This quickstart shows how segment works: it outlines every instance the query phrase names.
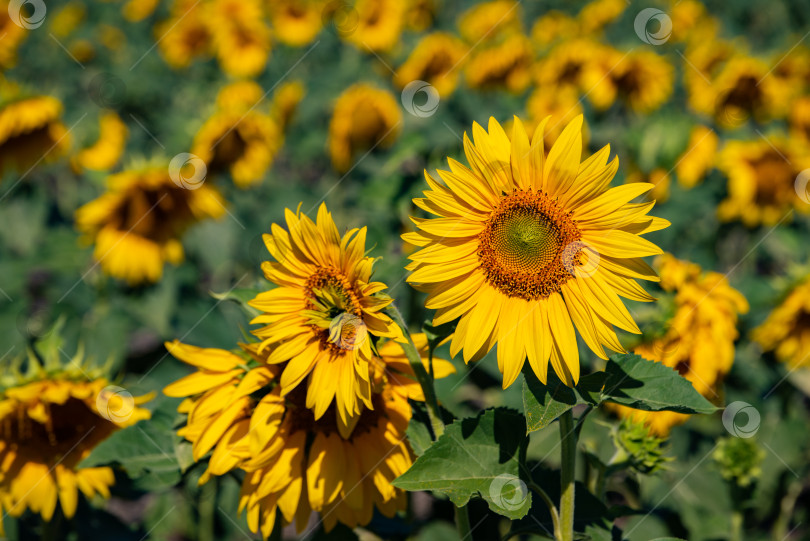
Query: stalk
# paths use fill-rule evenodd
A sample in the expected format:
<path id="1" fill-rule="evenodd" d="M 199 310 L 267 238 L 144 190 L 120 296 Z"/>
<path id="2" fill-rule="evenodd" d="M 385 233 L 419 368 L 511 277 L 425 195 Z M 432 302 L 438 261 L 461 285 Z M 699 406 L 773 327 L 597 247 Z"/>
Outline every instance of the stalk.
<path id="1" fill-rule="evenodd" d="M 560 514 L 560 541 L 574 541 L 574 512 L 575 490 L 576 448 L 576 442 L 577 436 L 575 431 L 572 411 L 568 409 L 560 418 L 561 456 L 561 491 Z"/>

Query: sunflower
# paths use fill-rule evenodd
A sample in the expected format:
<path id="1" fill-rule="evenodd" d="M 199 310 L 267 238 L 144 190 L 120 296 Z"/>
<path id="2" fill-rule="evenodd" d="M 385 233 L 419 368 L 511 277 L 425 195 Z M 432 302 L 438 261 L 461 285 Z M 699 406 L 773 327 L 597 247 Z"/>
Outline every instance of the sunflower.
<path id="1" fill-rule="evenodd" d="M 672 30 L 669 40 L 673 42 L 701 42 L 711 44 L 716 36 L 719 25 L 718 20 L 710 15 L 704 4 L 696 0 L 672 0 L 671 7 L 668 14 L 672 22 Z"/>
<path id="2" fill-rule="evenodd" d="M 789 119 L 790 131 L 791 137 L 804 141 L 810 145 L 810 97 L 803 97 L 793 102 Z"/>
<path id="3" fill-rule="evenodd" d="M 607 25 L 614 21 L 622 15 L 628 4 L 623 0 L 593 0 L 584 6 L 577 15 L 577 19 L 580 32 L 586 35 L 592 34 L 600 31 Z"/>
<path id="4" fill-rule="evenodd" d="M 797 195 L 796 188 L 796 179 L 802 171 L 810 167 L 810 151 L 803 141 L 770 134 L 766 139 L 751 141 L 731 141 L 726 144 L 718 156 L 717 168 L 727 177 L 727 196 L 717 207 L 718 218 L 724 222 L 740 219 L 748 228 L 760 225 L 773 226 L 782 220 L 791 209 L 806 214 L 810 211 L 810 206 Z"/>
<path id="5" fill-rule="evenodd" d="M 213 449 L 207 469 L 199 482 L 204 483 L 213 475 L 223 475 L 238 467 L 246 472 L 240 496 L 240 510 L 246 509 L 250 529 L 268 538 L 274 528 L 278 509 L 285 524 L 295 522 L 297 531 L 303 532 L 313 511 L 319 512 L 328 532 L 338 521 L 351 527 L 368 523 L 375 507 L 388 517 L 405 508 L 406 493 L 391 486 L 391 481 L 410 467 L 413 458 L 405 434 L 411 415 L 409 400 L 423 401 L 424 397 L 400 345 L 391 340 L 381 343 L 369 366 L 372 384 L 369 408 L 364 406 L 348 427 L 331 407 L 328 415 L 319 418 L 307 406 L 306 391 L 302 386 L 285 393 L 278 379 L 279 366 L 271 363 L 272 349 L 266 347 L 262 354 L 256 344 L 243 344 L 239 354 L 215 349 L 203 349 L 174 342 L 166 346 L 176 357 L 197 367 L 198 371 L 166 388 L 164 392 L 171 396 L 189 396 L 178 409 L 188 415 L 187 425 L 178 432 L 193 443 L 193 455 L 196 461 Z M 439 379 L 454 371 L 451 363 L 433 358 L 434 375 Z M 422 333 L 412 336 L 426 364 L 427 339 Z"/>
<path id="6" fill-rule="evenodd" d="M 457 24 L 461 37 L 466 41 L 472 44 L 498 39 L 521 31 L 521 9 L 518 2 L 511 0 L 494 0 L 494 1 L 478 3 L 463 13 L 459 18 Z"/>
<path id="7" fill-rule="evenodd" d="M 684 152 L 677 160 L 675 169 L 679 184 L 686 188 L 691 188 L 698 184 L 714 166 L 719 140 L 717 134 L 710 128 L 703 125 L 697 125 L 691 130 L 687 146 Z"/>
<path id="8" fill-rule="evenodd" d="M 262 0 L 212 0 L 210 5 L 205 6 L 207 10 L 205 17 L 212 40 L 213 48 L 222 69 L 229 75 L 237 77 L 252 77 L 262 73 L 269 58 L 271 49 L 270 30 L 265 21 Z"/>
<path id="9" fill-rule="evenodd" d="M 86 241 L 95 243 L 94 258 L 106 273 L 126 281 L 131 285 L 159 281 L 165 261 L 178 265 L 183 260 L 183 249 L 178 237 L 192 223 L 210 217 L 220 217 L 225 209 L 223 200 L 215 189 L 201 182 L 184 189 L 180 178 L 177 184 L 166 166 L 148 165 L 128 170 L 106 177 L 107 192 L 76 211 L 76 226 L 84 235 Z"/>
<path id="10" fill-rule="evenodd" d="M 641 50 L 624 53 L 605 46 L 597 55 L 597 59 L 586 72 L 586 87 L 591 89 L 587 97 L 598 110 L 609 108 L 619 98 L 626 102 L 633 110 L 644 113 L 649 113 L 661 107 L 672 94 L 674 81 L 674 68 L 665 58 L 649 50 Z"/>
<path id="11" fill-rule="evenodd" d="M 583 114 L 583 107 L 577 91 L 569 87 L 560 88 L 552 92 L 546 91 L 541 87 L 534 90 L 528 98 L 526 108 L 530 119 L 525 125 L 530 132 L 545 119 L 549 118 L 544 131 L 544 148 L 550 148 L 557 139 L 566 125 L 578 116 Z M 587 146 L 588 136 L 587 126 L 583 126 L 583 145 Z"/>
<path id="12" fill-rule="evenodd" d="M 645 358 L 675 369 L 693 385 L 696 390 L 709 400 L 717 400 L 719 384 L 732 367 L 735 353 L 734 343 L 738 336 L 736 326 L 739 315 L 747 313 L 749 306 L 744 296 L 731 286 L 722 274 L 715 272 L 705 272 L 696 264 L 680 260 L 668 253 L 656 260 L 656 266 L 660 274 L 662 290 L 674 293 L 674 315 L 668 320 L 665 333 L 634 348 L 634 352 Z M 672 412 L 646 412 L 612 404 L 609 409 L 616 412 L 621 416 L 649 426 L 650 431 L 660 436 L 666 436 L 672 427 L 687 421 L 689 415 Z"/>
<path id="13" fill-rule="evenodd" d="M 424 172 L 431 189 L 413 203 L 437 218 L 411 218 L 420 231 L 402 236 L 406 242 L 423 248 L 411 256 L 409 283 L 428 293 L 426 307 L 437 310 L 432 323 L 437 326 L 460 318 L 451 345 L 452 356 L 463 350 L 464 362 L 480 359 L 498 342 L 497 360 L 505 388 L 514 382 L 527 356 L 537 377 L 545 383 L 549 358 L 556 373 L 568 386 L 577 383 L 580 371 L 575 327 L 593 352 L 605 359 L 603 344 L 616 351 L 623 351 L 612 325 L 637 333 L 641 332 L 618 296 L 641 301 L 653 300 L 633 279 L 657 280 L 655 273 L 640 257 L 662 253 L 658 247 L 639 235 L 669 226 L 667 221 L 647 215 L 654 203 L 628 203 L 653 187 L 639 183 L 609 189 L 609 183 L 619 167 L 617 159 L 605 164 L 610 150 L 606 147 L 581 163 L 583 118 L 579 116 L 569 123 L 546 156 L 543 136 L 547 119 L 537 127 L 531 144 L 521 121 L 515 117 L 511 141 L 496 120 L 490 118 L 488 134 L 478 123 L 473 125 L 474 143 L 465 134 L 464 147 L 471 169 L 451 159 L 449 171 L 438 171 L 444 185 Z"/>
<path id="14" fill-rule="evenodd" d="M 9 170 L 15 170 L 21 174 L 30 168 L 41 162 L 52 162 L 66 153 L 70 144 L 69 134 L 61 119 L 63 107 L 59 100 L 50 96 L 24 97 L 13 84 L 3 83 L 0 86 L 0 174 Z"/>
<path id="15" fill-rule="evenodd" d="M 213 53 L 211 33 L 206 23 L 206 16 L 205 9 L 207 5 L 194 0 L 175 0 L 170 11 L 171 15 L 169 19 L 155 26 L 155 35 L 160 52 L 168 64 L 174 68 L 187 68 L 195 57 L 210 57 Z"/>
<path id="16" fill-rule="evenodd" d="M 403 340 L 401 330 L 382 310 L 393 300 L 382 292 L 388 287 L 383 282 L 371 282 L 371 276 L 374 259 L 365 255 L 366 229 L 352 229 L 341 237 L 324 203 L 320 205 L 316 223 L 300 212 L 286 211 L 287 230 L 275 224 L 264 238 L 267 249 L 276 261 L 262 264 L 266 278 L 278 286 L 259 295 L 249 303 L 263 313 L 251 322 L 266 325 L 252 332 L 262 340 L 262 348 L 274 348 L 267 361 L 272 364 L 289 361 L 279 381 L 285 395 L 296 388 L 308 375 L 307 408 L 314 408 L 316 420 L 323 415 L 334 399 L 340 419 L 347 423 L 363 404 L 371 408 L 369 365 L 373 350 L 367 334 Z"/>
<path id="17" fill-rule="evenodd" d="M 279 42 L 296 47 L 304 46 L 312 42 L 323 27 L 322 14 L 326 6 L 326 0 L 277 0 L 268 3 L 269 16 L 275 37 Z"/>
<path id="18" fill-rule="evenodd" d="M 429 29 L 433 23 L 437 9 L 437 0 L 407 0 L 408 4 L 405 16 L 405 22 L 408 29 L 417 32 L 423 32 Z"/>
<path id="19" fill-rule="evenodd" d="M 275 94 L 271 107 L 271 115 L 278 123 L 282 130 L 286 129 L 290 123 L 306 91 L 303 84 L 299 81 L 290 81 L 281 84 Z"/>
<path id="20" fill-rule="evenodd" d="M 712 81 L 713 113 L 718 124 L 725 128 L 735 128 L 743 124 L 751 117 L 761 123 L 776 118 L 782 118 L 787 113 L 786 106 L 790 97 L 795 91 L 787 86 L 783 86 L 777 79 L 768 76 L 770 69 L 765 62 L 746 56 L 740 56 L 730 59 L 717 75 L 716 79 Z"/>
<path id="21" fill-rule="evenodd" d="M 49 17 L 49 26 L 53 34 L 59 38 L 64 38 L 73 33 L 86 18 L 86 8 L 82 3 L 75 1 L 70 1 L 57 11 L 53 17 Z"/>
<path id="22" fill-rule="evenodd" d="M 792 369 L 807 366 L 810 355 L 810 279 L 805 279 L 790 291 L 784 300 L 772 311 L 761 325 L 752 331 L 751 336 L 753 340 L 760 344 L 765 351 L 774 351 L 776 357 L 780 362 L 784 362 Z"/>
<path id="23" fill-rule="evenodd" d="M 200 157 L 212 173 L 228 170 L 235 184 L 241 188 L 247 188 L 262 181 L 283 143 L 283 134 L 277 122 L 269 115 L 259 110 L 257 106 L 262 100 L 264 93 L 257 83 L 250 81 L 241 81 L 225 86 L 218 94 L 216 111 L 199 129 L 192 144 L 191 153 Z"/>
<path id="24" fill-rule="evenodd" d="M 467 83 L 471 88 L 482 89 L 499 89 L 503 88 L 513 93 L 518 94 L 525 90 L 531 82 L 531 71 L 534 56 L 531 43 L 527 37 L 521 34 L 512 34 L 499 43 L 483 46 L 477 49 L 466 64 L 465 74 Z"/>
<path id="25" fill-rule="evenodd" d="M 143 20 L 152 15 L 160 3 L 160 0 L 128 0 L 122 9 L 123 15 L 126 20 L 132 22 L 138 22 Z"/>
<path id="26" fill-rule="evenodd" d="M 386 52 L 392 50 L 399 42 L 405 19 L 406 2 L 399 0 L 356 0 L 353 7 L 357 17 L 356 26 L 341 33 L 342 38 L 363 51 Z"/>
<path id="27" fill-rule="evenodd" d="M 458 83 L 459 65 L 467 53 L 467 49 L 460 40 L 451 34 L 443 32 L 435 32 L 422 38 L 412 51 L 405 62 L 399 67 L 394 77 L 395 84 L 401 88 L 414 81 L 424 81 L 432 85 L 441 97 L 450 96 L 455 90 Z"/>
<path id="28" fill-rule="evenodd" d="M 16 64 L 17 54 L 17 50 L 20 44 L 25 38 L 28 32 L 25 28 L 15 23 L 11 18 L 9 14 L 9 2 L 6 0 L 0 0 L 0 35 L 3 39 L 0 39 L 0 67 L 7 68 L 12 67 Z"/>
<path id="29" fill-rule="evenodd" d="M 571 89 L 581 92 L 586 91 L 585 80 L 592 63 L 598 56 L 604 47 L 599 43 L 591 39 L 584 38 L 565 41 L 551 49 L 546 56 L 537 63 L 534 69 L 536 82 L 542 91 L 549 93 L 553 93 L 560 89 L 566 90 Z"/>
<path id="30" fill-rule="evenodd" d="M 102 115 L 99 120 L 99 135 L 97 141 L 92 145 L 80 151 L 72 160 L 72 165 L 77 172 L 87 169 L 95 171 L 107 171 L 113 168 L 122 156 L 129 132 L 127 127 L 115 112 L 110 111 Z"/>
<path id="31" fill-rule="evenodd" d="M 20 372 L 21 358 L 11 370 L 5 369 L 0 388 L 0 507 L 5 515 L 19 517 L 27 510 L 40 514 L 46 522 L 52 519 L 58 503 L 67 519 L 75 515 L 79 491 L 89 498 L 99 495 L 108 499 L 114 480 L 113 470 L 108 467 L 80 468 L 79 464 L 97 445 L 119 429 L 150 417 L 150 412 L 138 406 L 149 400 L 151 396 L 133 397 L 98 374 L 77 356 L 71 363 L 78 368 L 61 369 L 58 351 L 54 356 L 46 357 L 46 367 L 40 364 L 38 358 L 30 354 L 27 371 Z"/>
<path id="32" fill-rule="evenodd" d="M 530 36 L 533 44 L 539 49 L 543 49 L 548 47 L 559 41 L 563 41 L 571 39 L 577 36 L 579 31 L 579 27 L 576 19 L 564 13 L 554 10 L 549 10 L 542 16 L 536 19 L 531 29 Z"/>
<path id="33" fill-rule="evenodd" d="M 337 99 L 329 128 L 329 149 L 333 165 L 338 171 L 345 172 L 352 166 L 353 161 L 360 152 L 379 146 L 386 147 L 392 145 L 397 136 L 402 119 L 402 115 L 396 99 L 391 93 L 364 83 L 358 83 L 347 89 Z"/>

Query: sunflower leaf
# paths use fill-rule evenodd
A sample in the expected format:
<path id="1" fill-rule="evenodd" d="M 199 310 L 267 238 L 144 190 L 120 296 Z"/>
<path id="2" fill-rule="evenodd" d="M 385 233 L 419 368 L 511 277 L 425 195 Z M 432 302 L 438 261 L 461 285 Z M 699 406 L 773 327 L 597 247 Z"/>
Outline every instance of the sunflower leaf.
<path id="1" fill-rule="evenodd" d="M 675 370 L 657 362 L 647 360 L 635 354 L 614 354 L 604 370 L 607 376 L 602 393 L 603 400 L 646 411 L 672 411 L 689 414 L 701 413 L 706 414 L 712 413 L 718 409 L 695 390 L 691 383 Z"/>
<path id="2" fill-rule="evenodd" d="M 542 429 L 550 424 L 565 412 L 580 404 L 587 404 L 596 405 L 601 401 L 600 391 L 603 385 L 605 374 L 601 372 L 590 374 L 582 378 L 576 388 L 571 388 L 567 386 L 551 371 L 545 384 L 539 381 L 532 370 L 527 366 L 524 370 L 523 402 L 527 423 L 527 431 L 532 432 Z"/>
<path id="3" fill-rule="evenodd" d="M 512 519 L 519 519 L 526 515 L 531 505 L 531 496 L 524 481 L 520 477 L 520 465 L 524 459 L 527 442 L 524 418 L 517 412 L 503 408 L 487 410 L 475 417 L 454 422 L 446 427 L 446 432 L 417 459 L 408 471 L 393 481 L 394 486 L 411 491 L 429 490 L 448 496 L 456 506 L 463 506 L 473 497 L 478 496 L 486 500 L 492 511 Z"/>

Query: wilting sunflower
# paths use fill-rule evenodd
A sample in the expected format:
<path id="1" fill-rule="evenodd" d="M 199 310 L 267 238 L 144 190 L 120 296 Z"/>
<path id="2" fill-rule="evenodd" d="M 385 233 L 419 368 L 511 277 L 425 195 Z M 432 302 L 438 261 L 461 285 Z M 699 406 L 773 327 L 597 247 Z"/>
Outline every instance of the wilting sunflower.
<path id="1" fill-rule="evenodd" d="M 337 100 L 329 128 L 329 149 L 333 166 L 340 172 L 348 171 L 358 153 L 380 146 L 385 147 L 392 145 L 397 136 L 402 119 L 402 115 L 396 100 L 390 92 L 382 90 L 368 84 L 361 83 L 354 85 L 342 93 Z"/>
<path id="2" fill-rule="evenodd" d="M 102 441 L 118 430 L 150 417 L 150 412 L 138 406 L 149 400 L 151 396 L 133 397 L 98 374 L 98 370 L 85 365 L 80 354 L 70 363 L 76 367 L 68 370 L 61 367 L 58 350 L 54 356 L 46 357 L 46 366 L 39 365 L 39 359 L 30 353 L 27 372 L 20 372 L 20 358 L 10 370 L 5 366 L 0 384 L 0 508 L 4 513 L 17 518 L 27 510 L 41 515 L 45 521 L 50 521 L 59 503 L 65 517 L 70 518 L 75 514 L 80 491 L 88 498 L 98 495 L 108 498 L 115 479 L 110 467 L 79 468 L 78 464 Z"/>
<path id="3" fill-rule="evenodd" d="M 438 171 L 444 185 L 425 173 L 430 189 L 415 204 L 436 218 L 411 218 L 420 231 L 403 235 L 405 241 L 423 249 L 409 256 L 410 284 L 428 293 L 426 307 L 437 310 L 432 322 L 437 325 L 460 318 L 451 345 L 452 356 L 463 350 L 465 362 L 481 358 L 498 342 L 497 360 L 505 388 L 514 382 L 527 356 L 536 376 L 545 383 L 549 358 L 557 375 L 570 386 L 578 381 L 580 370 L 575 327 L 586 343 L 599 357 L 606 358 L 603 344 L 616 351 L 623 351 L 612 326 L 636 333 L 640 332 L 619 296 L 640 301 L 653 300 L 633 279 L 657 280 L 656 274 L 640 257 L 662 253 L 659 247 L 639 236 L 666 227 L 669 222 L 647 215 L 655 203 L 628 203 L 653 187 L 649 184 L 632 184 L 609 189 L 609 185 L 618 168 L 617 158 L 607 164 L 608 146 L 582 162 L 582 116 L 570 122 L 546 156 L 544 141 L 545 120 L 537 128 L 531 143 L 521 121 L 515 117 L 511 141 L 496 120 L 490 119 L 488 131 L 473 123 L 474 143 L 465 134 L 464 145 L 470 168 L 449 158 L 450 171 Z"/>
<path id="4" fill-rule="evenodd" d="M 103 195 L 79 208 L 76 213 L 76 226 L 84 235 L 86 241 L 95 243 L 94 258 L 106 273 L 126 281 L 131 285 L 158 281 L 162 274 L 164 262 L 179 264 L 184 256 L 179 236 L 192 223 L 211 217 L 220 217 L 225 211 L 224 203 L 219 193 L 202 179 L 183 188 L 183 178 L 179 177 L 177 183 L 172 179 L 167 166 L 147 165 L 108 176 L 106 180 L 107 190 Z"/>
<path id="5" fill-rule="evenodd" d="M 424 36 L 414 48 L 405 62 L 399 67 L 394 77 L 395 84 L 401 88 L 414 81 L 424 81 L 432 85 L 441 97 L 450 96 L 456 88 L 460 71 L 460 63 L 467 53 L 467 49 L 459 39 L 448 33 L 442 32 L 437 32 Z"/>
<path id="6" fill-rule="evenodd" d="M 313 511 L 319 512 L 327 532 L 338 522 L 354 527 L 368 523 L 375 507 L 388 517 L 405 508 L 405 493 L 391 485 L 391 481 L 410 467 L 413 458 L 404 434 L 412 413 L 408 400 L 421 401 L 425 399 L 400 345 L 389 340 L 378 347 L 379 356 L 372 357 L 369 372 L 372 384 L 369 408 L 364 406 L 353 418 L 350 426 L 345 425 L 332 407 L 327 415 L 319 418 L 307 407 L 306 389 L 299 387 L 285 394 L 277 378 L 280 367 L 269 362 L 273 349 L 265 348 L 261 354 L 256 344 L 242 344 L 242 353 L 197 348 L 175 342 L 166 346 L 178 358 L 197 367 L 198 371 L 167 387 L 164 392 L 171 396 L 189 396 L 178 410 L 189 415 L 187 425 L 178 432 L 192 443 L 195 461 L 213 450 L 201 483 L 236 468 L 246 471 L 240 497 L 240 510 L 246 510 L 249 527 L 267 538 L 273 530 L 278 510 L 285 524 L 295 522 L 298 533 L 303 532 Z M 449 362 L 433 358 L 434 375 L 439 379 L 454 371 Z M 419 334 L 412 336 L 426 364 L 427 339 Z"/>
<path id="7" fill-rule="evenodd" d="M 471 56 L 467 62 L 465 70 L 466 82 L 471 88 L 486 89 L 505 89 L 516 94 L 525 90 L 531 82 L 531 71 L 534 56 L 531 43 L 527 37 L 521 34 L 512 34 L 500 42 L 480 47 Z"/>
<path id="8" fill-rule="evenodd" d="M 323 25 L 323 12 L 327 4 L 326 0 L 276 0 L 267 4 L 274 37 L 280 42 L 291 46 L 300 47 L 311 43 L 319 33 Z"/>
<path id="9" fill-rule="evenodd" d="M 404 22 L 406 2 L 402 0 L 356 0 L 353 6 L 357 19 L 356 24 L 351 20 L 352 27 L 343 29 L 340 33 L 341 38 L 354 45 L 363 52 L 375 51 L 386 52 L 392 50 L 399 42 Z"/>
<path id="10" fill-rule="evenodd" d="M 16 24 L 11 18 L 9 14 L 9 2 L 6 0 L 0 0 L 0 35 L 3 39 L 0 39 L 0 66 L 5 68 L 12 67 L 16 64 L 18 47 L 27 35 L 28 31 L 20 25 Z"/>
<path id="11" fill-rule="evenodd" d="M 221 67 L 227 74 L 237 77 L 252 77 L 262 73 L 270 56 L 271 48 L 270 30 L 265 21 L 263 3 L 259 0 L 211 0 L 204 15 L 212 40 L 214 51 Z"/>
<path id="12" fill-rule="evenodd" d="M 674 69 L 667 59 L 649 50 L 640 50 L 624 53 L 605 46 L 598 55 L 597 61 L 590 64 L 586 73 L 585 84 L 590 90 L 588 98 L 598 110 L 611 106 L 618 98 L 627 103 L 633 110 L 644 113 L 652 112 L 662 106 L 673 92 L 674 76 Z"/>
<path id="13" fill-rule="evenodd" d="M 115 112 L 110 111 L 102 115 L 99 121 L 99 135 L 97 141 L 92 145 L 81 150 L 72 160 L 72 165 L 77 172 L 86 169 L 96 171 L 107 171 L 113 168 L 120 159 L 128 137 L 128 128 Z"/>
<path id="14" fill-rule="evenodd" d="M 461 37 L 466 41 L 472 44 L 494 40 L 521 31 L 521 9 L 519 3 L 513 0 L 494 0 L 494 1 L 478 3 L 463 13 L 459 18 L 457 24 Z"/>
<path id="15" fill-rule="evenodd" d="M 279 125 L 271 116 L 259 109 L 258 105 L 261 101 L 264 93 L 257 83 L 250 81 L 240 81 L 226 86 L 219 93 L 217 100 L 217 111 L 204 123 L 195 136 L 191 151 L 206 163 L 209 171 L 214 174 L 224 170 L 229 171 L 234 183 L 241 188 L 246 188 L 262 181 L 283 143 L 283 134 Z"/>
<path id="16" fill-rule="evenodd" d="M 677 160 L 675 169 L 677 178 L 680 185 L 686 188 L 691 188 L 698 184 L 714 166 L 718 147 L 719 139 L 716 133 L 711 128 L 701 125 L 697 125 L 691 130 L 687 146 L 683 154 Z"/>
<path id="17" fill-rule="evenodd" d="M 194 0 L 174 0 L 170 11 L 171 15 L 169 19 L 155 26 L 155 34 L 159 49 L 167 63 L 174 68 L 184 68 L 190 65 L 191 61 L 198 57 L 207 57 L 213 54 L 211 33 L 206 23 L 206 5 Z"/>
<path id="18" fill-rule="evenodd" d="M 719 219 L 725 222 L 740 219 L 748 228 L 760 225 L 772 226 L 783 220 L 791 209 L 804 214 L 810 213 L 810 206 L 797 195 L 796 188 L 796 179 L 802 171 L 810 167 L 810 151 L 803 141 L 776 135 L 768 135 L 766 139 L 751 141 L 731 141 L 726 144 L 718 156 L 717 168 L 728 178 L 727 189 L 727 198 L 720 202 L 717 209 Z"/>
<path id="19" fill-rule="evenodd" d="M 69 133 L 61 120 L 63 106 L 59 100 L 50 96 L 24 97 L 15 86 L 4 82 L 0 86 L 0 174 L 9 170 L 15 170 L 21 174 L 36 164 L 52 162 L 66 153 L 70 143 Z"/>
<path id="20" fill-rule="evenodd" d="M 765 321 L 751 333 L 752 339 L 760 344 L 765 351 L 774 351 L 776 358 L 781 362 L 787 363 L 790 369 L 808 366 L 810 359 L 810 279 L 805 279 L 799 285 L 792 289 L 783 301 L 770 313 Z"/>
<path id="21" fill-rule="evenodd" d="M 304 382 L 307 377 L 307 408 L 314 408 L 315 418 L 320 419 L 334 399 L 341 420 L 346 423 L 360 410 L 362 403 L 371 408 L 371 384 L 369 364 L 372 356 L 371 343 L 367 334 L 403 340 L 401 329 L 382 311 L 393 300 L 382 292 L 388 287 L 384 283 L 370 281 L 374 259 L 365 255 L 366 228 L 353 229 L 341 236 L 324 203 L 320 205 L 316 223 L 300 212 L 286 211 L 287 230 L 274 223 L 264 238 L 268 250 L 275 261 L 262 264 L 266 278 L 278 286 L 257 296 L 249 305 L 264 312 L 251 322 L 266 325 L 252 332 L 262 340 L 262 348 L 273 348 L 267 362 L 274 364 L 289 361 L 280 379 L 280 385 L 285 395 Z"/>
<path id="22" fill-rule="evenodd" d="M 739 315 L 747 313 L 749 306 L 744 296 L 730 285 L 724 275 L 716 272 L 705 272 L 696 264 L 680 260 L 668 253 L 656 260 L 656 265 L 661 277 L 661 286 L 665 291 L 674 293 L 674 315 L 667 321 L 665 333 L 634 348 L 634 352 L 649 360 L 655 361 L 675 369 L 692 384 L 697 391 L 712 402 L 719 398 L 718 386 L 722 379 L 731 370 L 735 353 L 734 343 L 738 336 L 736 326 Z M 612 404 L 608 409 L 647 425 L 653 433 L 665 437 L 673 427 L 686 421 L 689 415 L 666 411 L 658 412 L 646 412 Z"/>

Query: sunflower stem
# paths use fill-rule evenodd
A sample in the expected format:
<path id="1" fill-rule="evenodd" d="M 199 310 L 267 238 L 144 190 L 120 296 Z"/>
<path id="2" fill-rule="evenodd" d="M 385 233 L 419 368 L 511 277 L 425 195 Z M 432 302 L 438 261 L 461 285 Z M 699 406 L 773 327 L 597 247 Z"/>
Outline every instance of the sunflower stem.
<path id="1" fill-rule="evenodd" d="M 575 430 L 572 410 L 567 410 L 560 418 L 561 456 L 561 490 L 560 513 L 560 541 L 574 541 L 574 512 L 575 490 L 576 446 L 577 434 Z"/>
<path id="2" fill-rule="evenodd" d="M 444 434 L 444 425 L 441 414 L 431 376 L 424 367 L 421 357 L 401 314 L 395 305 L 391 304 L 389 310 L 390 315 L 402 330 L 407 341 L 402 347 L 418 381 L 423 391 L 428 414 L 434 434 L 434 438 L 437 439 Z"/>
<path id="3" fill-rule="evenodd" d="M 461 507 L 455 507 L 455 519 L 459 535 L 461 541 L 467 541 L 471 539 L 471 530 L 468 509 L 466 505 Z"/>

